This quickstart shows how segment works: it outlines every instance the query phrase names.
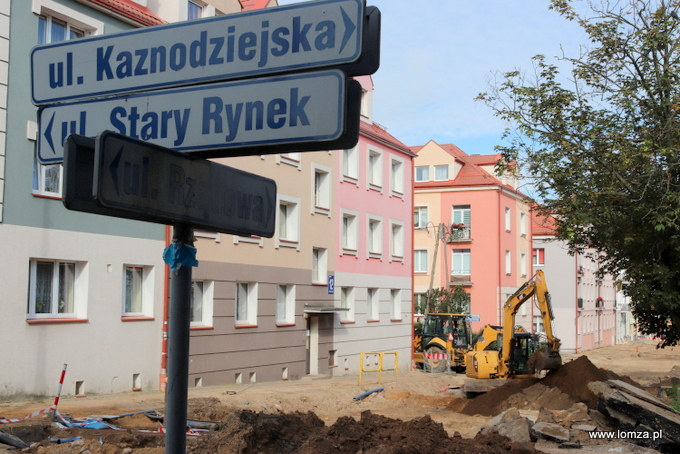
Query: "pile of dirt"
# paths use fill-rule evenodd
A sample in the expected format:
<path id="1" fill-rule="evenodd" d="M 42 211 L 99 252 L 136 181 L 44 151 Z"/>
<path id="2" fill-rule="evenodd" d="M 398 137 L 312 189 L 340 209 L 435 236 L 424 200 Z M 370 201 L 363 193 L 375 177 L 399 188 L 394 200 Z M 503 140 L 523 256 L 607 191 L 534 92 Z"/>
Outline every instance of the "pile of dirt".
<path id="1" fill-rule="evenodd" d="M 589 383 L 596 381 L 604 381 L 612 379 L 618 379 L 639 386 L 627 377 L 622 377 L 611 371 L 597 368 L 586 356 L 582 356 L 563 365 L 557 370 L 550 373 L 543 379 L 535 379 L 537 378 L 509 380 L 503 385 L 477 397 L 469 401 L 461 411 L 462 414 L 473 415 L 494 416 L 512 407 L 523 407 L 517 403 L 517 396 L 523 394 L 527 396 L 526 400 L 535 404 L 539 402 L 540 397 L 527 391 L 530 387 L 534 391 L 538 385 L 545 387 L 547 393 L 554 393 L 555 388 L 570 399 L 541 399 L 541 401 L 548 400 L 544 406 L 553 410 L 560 410 L 565 409 L 576 402 L 582 402 L 592 409 L 596 409 L 598 398 L 588 387 Z M 557 404 L 558 408 L 552 408 Z"/>
<path id="2" fill-rule="evenodd" d="M 385 454 L 413 453 L 434 454 L 440 453 L 457 454 L 488 453 L 527 454 L 536 452 L 532 443 L 512 443 L 506 438 L 496 434 L 483 436 L 479 435 L 473 439 L 464 439 L 459 436 L 449 437 L 442 424 L 434 422 L 428 415 L 408 422 L 389 418 L 366 411 L 361 414 L 360 421 L 350 417 L 341 417 L 328 428 L 313 412 L 271 415 L 244 410 L 235 412 L 231 415 L 213 431 L 188 450 L 192 454 L 274 454 L 287 453 L 314 454 L 322 452 L 344 453 Z"/>

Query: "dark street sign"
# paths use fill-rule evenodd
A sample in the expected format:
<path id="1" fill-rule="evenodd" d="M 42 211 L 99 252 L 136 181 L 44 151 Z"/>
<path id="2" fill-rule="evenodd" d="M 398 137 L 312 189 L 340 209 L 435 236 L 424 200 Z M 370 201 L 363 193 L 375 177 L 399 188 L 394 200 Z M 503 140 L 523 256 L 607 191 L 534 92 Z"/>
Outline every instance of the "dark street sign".
<path id="1" fill-rule="evenodd" d="M 101 134 L 94 142 L 94 157 L 89 151 L 93 141 L 85 137 L 70 136 L 65 147 L 64 204 L 69 209 L 164 224 L 188 224 L 197 229 L 242 235 L 273 236 L 275 223 L 276 185 L 274 180 L 208 161 L 107 131 Z"/>

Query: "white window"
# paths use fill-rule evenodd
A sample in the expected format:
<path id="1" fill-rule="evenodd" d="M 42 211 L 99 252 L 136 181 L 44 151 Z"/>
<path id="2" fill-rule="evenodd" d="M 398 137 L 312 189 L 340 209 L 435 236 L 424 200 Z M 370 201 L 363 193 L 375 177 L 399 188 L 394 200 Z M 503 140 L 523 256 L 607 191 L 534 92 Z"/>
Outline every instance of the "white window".
<path id="1" fill-rule="evenodd" d="M 277 288 L 276 313 L 276 324 L 295 324 L 295 285 L 278 285 Z"/>
<path id="2" fill-rule="evenodd" d="M 375 321 L 379 320 L 379 289 L 373 288 L 367 288 L 367 320 Z"/>
<path id="3" fill-rule="evenodd" d="M 213 281 L 192 281 L 191 300 L 191 314 L 190 323 L 192 327 L 212 327 L 214 287 Z"/>
<path id="4" fill-rule="evenodd" d="M 424 206 L 416 206 L 414 210 L 414 228 L 426 228 L 428 223 L 428 208 Z"/>
<path id="5" fill-rule="evenodd" d="M 469 230 L 471 225 L 471 212 L 470 205 L 453 205 L 452 208 L 452 224 L 456 225 L 463 226 Z"/>
<path id="6" fill-rule="evenodd" d="M 546 264 L 545 263 L 545 249 L 543 248 L 534 248 L 532 252 L 533 266 L 540 265 L 538 266 Z"/>
<path id="7" fill-rule="evenodd" d="M 86 278 L 83 274 L 86 266 L 79 262 L 70 262 L 64 261 L 31 259 L 30 264 L 28 318 L 85 318 L 84 301 L 82 287 L 86 285 Z"/>
<path id="8" fill-rule="evenodd" d="M 520 255 L 520 272 L 521 276 L 526 276 L 527 274 L 527 266 L 526 253 L 522 252 Z"/>
<path id="9" fill-rule="evenodd" d="M 527 218 L 526 213 L 522 212 L 520 214 L 520 227 L 519 225 L 520 234 L 522 237 L 526 237 L 527 233 L 527 224 L 526 220 Z"/>
<path id="10" fill-rule="evenodd" d="M 418 249 L 414 251 L 414 272 L 419 273 L 427 273 L 428 269 L 428 250 L 424 249 Z"/>
<path id="11" fill-rule="evenodd" d="M 257 325 L 257 308 L 258 288 L 257 283 L 253 282 L 246 283 L 244 282 L 236 283 L 235 309 L 236 325 Z"/>
<path id="12" fill-rule="evenodd" d="M 397 289 L 391 289 L 390 298 L 390 306 L 391 308 L 390 312 L 390 316 L 391 320 L 402 320 L 401 307 L 401 290 Z"/>
<path id="13" fill-rule="evenodd" d="M 507 250 L 506 249 L 505 256 L 505 271 L 507 275 L 511 275 L 512 265 L 511 251 Z"/>
<path id="14" fill-rule="evenodd" d="M 368 243 L 368 257 L 381 258 L 382 254 L 382 225 L 381 218 L 369 215 L 368 218 L 367 245 Z"/>
<path id="15" fill-rule="evenodd" d="M 327 284 L 327 250 L 324 248 L 313 248 L 312 278 L 312 283 L 319 284 Z"/>
<path id="16" fill-rule="evenodd" d="M 340 307 L 348 310 L 340 312 L 342 321 L 354 321 L 354 307 L 355 303 L 354 296 L 354 287 L 342 287 L 340 293 Z"/>
<path id="17" fill-rule="evenodd" d="M 153 267 L 137 265 L 124 265 L 123 292 L 123 316 L 145 316 L 149 317 L 153 315 Z"/>
<path id="18" fill-rule="evenodd" d="M 382 187 L 382 151 L 371 149 L 373 150 L 369 150 L 368 159 L 368 178 L 369 188 L 380 190 Z"/>
<path id="19" fill-rule="evenodd" d="M 38 18 L 38 44 L 53 43 L 71 39 L 81 38 L 86 35 L 85 30 L 66 21 L 46 14 L 40 14 Z M 53 197 L 61 197 L 62 181 L 62 164 L 41 164 L 37 159 L 37 152 L 34 161 L 32 192 L 37 195 L 43 195 Z M 63 84 L 63 80 L 55 79 L 52 83 L 59 84 Z"/>
<path id="20" fill-rule="evenodd" d="M 399 221 L 391 221 L 391 261 L 403 261 L 404 257 L 404 230 L 403 223 Z"/>
<path id="21" fill-rule="evenodd" d="M 392 157 L 391 160 L 390 181 L 391 195 L 397 197 L 403 197 L 404 193 L 404 161 L 396 157 Z"/>
<path id="22" fill-rule="evenodd" d="M 351 149 L 347 149 L 343 150 L 342 163 L 343 179 L 354 183 L 358 183 L 358 145 Z"/>
<path id="23" fill-rule="evenodd" d="M 316 213 L 325 214 L 330 216 L 331 200 L 331 185 L 330 168 L 317 164 L 313 164 L 313 196 L 314 196 L 312 213 Z"/>
<path id="24" fill-rule="evenodd" d="M 509 232 L 511 231 L 511 212 L 510 208 L 506 207 L 505 210 L 505 230 Z"/>
<path id="25" fill-rule="evenodd" d="M 470 249 L 452 249 L 452 267 L 451 274 L 455 276 L 469 276 L 471 273 L 471 254 Z"/>
<path id="26" fill-rule="evenodd" d="M 357 217 L 356 213 L 347 211 L 348 212 L 343 212 L 342 221 L 342 240 L 343 254 L 357 255 L 358 250 L 357 249 Z"/>
<path id="27" fill-rule="evenodd" d="M 300 228 L 299 217 L 300 219 L 299 207 L 300 199 L 295 197 L 279 195 L 278 225 L 277 248 L 282 246 L 287 247 L 293 247 L 299 250 L 300 246 L 299 237 L 300 239 Z"/>
<path id="28" fill-rule="evenodd" d="M 187 20 L 191 20 L 200 18 L 204 17 L 204 6 L 200 3 L 196 1 L 192 0 L 188 0 Z"/>
<path id="29" fill-rule="evenodd" d="M 429 166 L 419 166 L 415 167 L 415 181 L 418 182 L 426 182 L 430 180 L 429 175 Z"/>
<path id="30" fill-rule="evenodd" d="M 434 180 L 437 181 L 448 181 L 449 177 L 449 166 L 447 165 L 437 165 L 439 166 L 434 166 Z"/>

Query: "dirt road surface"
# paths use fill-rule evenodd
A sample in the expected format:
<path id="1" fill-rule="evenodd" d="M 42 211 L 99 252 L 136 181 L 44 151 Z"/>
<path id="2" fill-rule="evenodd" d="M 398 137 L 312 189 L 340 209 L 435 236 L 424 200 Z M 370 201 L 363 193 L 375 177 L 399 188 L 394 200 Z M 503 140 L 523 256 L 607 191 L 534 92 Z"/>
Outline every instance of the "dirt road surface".
<path id="1" fill-rule="evenodd" d="M 189 389 L 189 419 L 220 423 L 215 430 L 187 438 L 187 453 L 302 453 L 345 452 L 349 453 L 444 452 L 452 453 L 497 452 L 550 452 L 551 448 L 532 443 L 511 443 L 497 435 L 479 436 L 479 430 L 493 417 L 463 410 L 468 401 L 456 387 L 462 385 L 466 376 L 454 374 L 436 375 L 417 370 L 406 373 L 383 373 L 380 383 L 377 374 L 365 374 L 360 385 L 357 377 L 249 384 Z M 57 429 L 47 414 L 18 423 L 0 424 L 0 430 L 13 433 L 26 442 L 36 442 L 24 452 L 45 454 L 66 453 L 99 454 L 163 454 L 164 435 L 139 431 L 158 431 L 161 424 L 140 413 L 107 421 L 118 429 Z M 635 342 L 589 351 L 584 354 L 592 365 L 631 379 L 644 387 L 652 387 L 672 377 L 680 377 L 680 347 L 658 350 L 652 342 Z M 61 397 L 59 411 L 77 420 L 146 411 L 164 412 L 164 395 L 160 392 L 137 392 L 111 395 L 97 395 L 84 398 Z M 536 417 L 541 406 L 555 411 L 569 409 L 575 402 L 574 397 L 540 384 L 516 393 L 494 407 L 496 412 L 515 406 L 528 417 Z M 39 402 L 0 402 L 0 419 L 20 418 L 51 405 L 50 398 Z M 612 440 L 608 445 L 582 447 L 587 452 L 604 452 L 613 448 L 620 452 L 656 452 Z M 565 366 L 583 355 L 563 355 Z M 13 448 L 0 444 L 0 454 L 18 452 Z M 80 440 L 58 444 L 49 440 L 79 438 Z M 379 389 L 363 399 L 355 399 L 359 394 Z"/>

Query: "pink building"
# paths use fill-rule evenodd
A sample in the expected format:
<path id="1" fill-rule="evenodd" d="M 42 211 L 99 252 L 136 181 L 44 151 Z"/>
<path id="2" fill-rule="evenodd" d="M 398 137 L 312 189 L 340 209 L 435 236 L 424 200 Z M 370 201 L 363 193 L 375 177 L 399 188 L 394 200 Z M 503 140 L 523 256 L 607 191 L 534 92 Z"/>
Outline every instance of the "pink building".
<path id="1" fill-rule="evenodd" d="M 434 288 L 462 285 L 471 297 L 470 313 L 480 317 L 480 321 L 472 324 L 475 330 L 486 324 L 500 324 L 502 317 L 502 303 L 532 276 L 529 207 L 523 194 L 517 190 L 517 180 L 509 173 L 500 178 L 495 176 L 494 167 L 501 155 L 468 155 L 453 144 L 441 145 L 431 141 L 425 145 L 411 148 L 416 154 L 414 192 L 414 292 L 417 298 L 428 291 L 431 281 Z M 532 324 L 531 305 L 524 305 L 518 314 L 516 322 L 530 329 Z M 445 233 L 441 239 L 437 235 L 440 224 L 444 225 Z"/>
<path id="2" fill-rule="evenodd" d="M 335 373 L 358 373 L 360 352 L 399 352 L 402 366 L 410 364 L 412 296 L 412 209 L 413 205 L 412 180 L 414 155 L 408 147 L 389 134 L 384 128 L 373 122 L 371 117 L 372 79 L 367 76 L 358 78 L 364 90 L 359 144 L 352 148 L 337 154 L 338 178 L 334 191 L 336 202 L 336 220 L 337 258 L 335 264 L 335 306 L 343 309 L 335 319 L 334 340 L 339 369 Z"/>

